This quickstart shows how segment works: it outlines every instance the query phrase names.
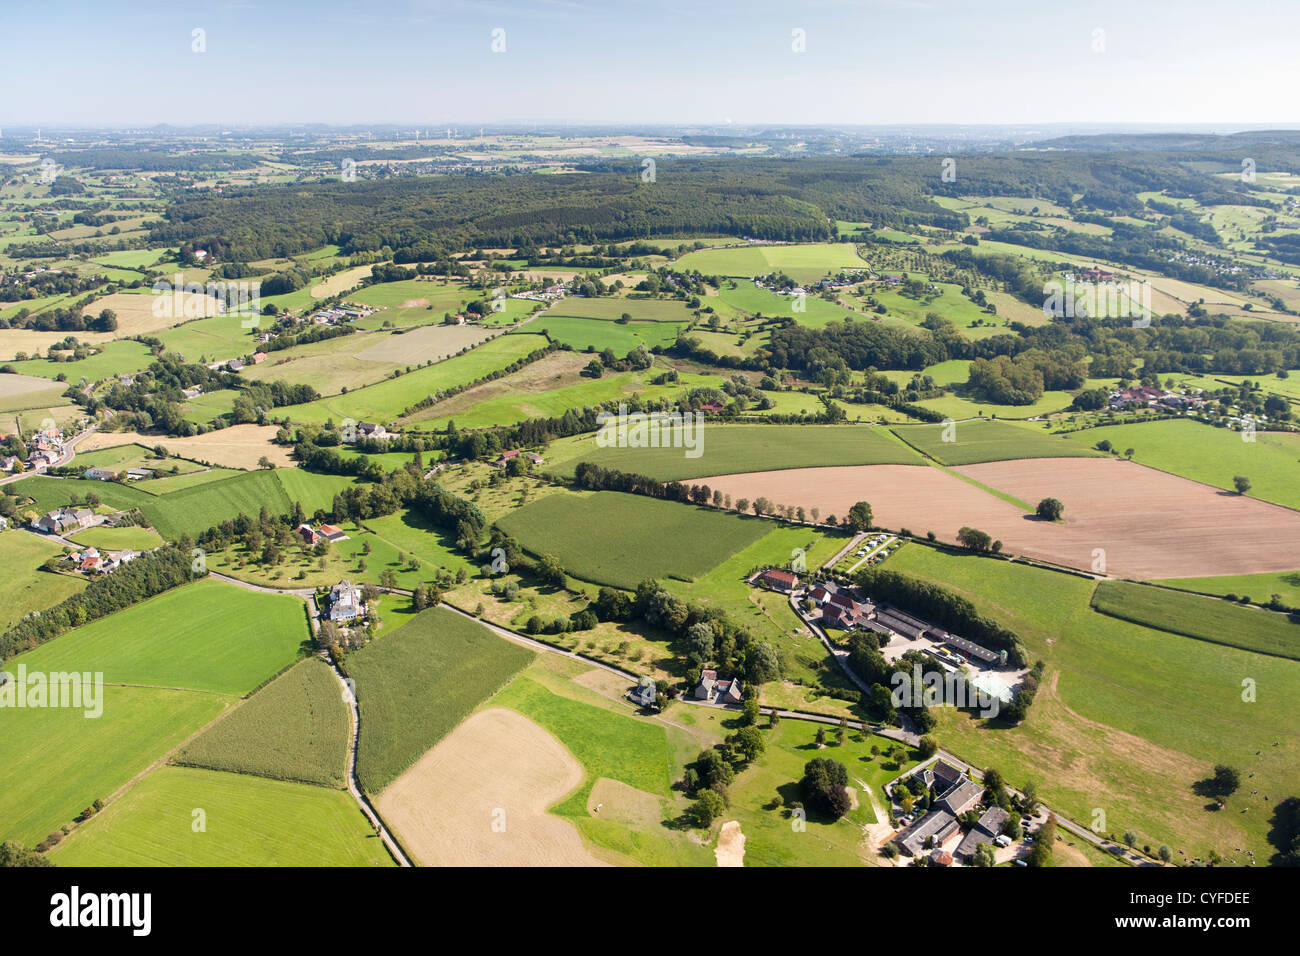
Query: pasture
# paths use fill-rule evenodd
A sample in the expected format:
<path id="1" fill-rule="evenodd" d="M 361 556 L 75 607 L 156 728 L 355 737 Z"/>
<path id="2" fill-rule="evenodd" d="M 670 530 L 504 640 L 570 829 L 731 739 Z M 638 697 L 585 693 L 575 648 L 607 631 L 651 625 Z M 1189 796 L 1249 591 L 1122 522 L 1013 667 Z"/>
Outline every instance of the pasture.
<path id="1" fill-rule="evenodd" d="M 19 374 L 2 374 L 0 378 L 0 412 L 6 412 L 60 404 L 64 403 L 63 394 L 67 386 L 61 383 L 53 382 L 46 378 Z"/>
<path id="2" fill-rule="evenodd" d="M 305 607 L 298 597 L 253 592 L 208 577 L 169 591 L 75 629 L 13 659 L 13 665 L 25 664 L 29 672 L 100 671 L 107 683 L 196 690 L 225 695 L 245 695 L 294 661 L 309 635 Z"/>
<path id="3" fill-rule="evenodd" d="M 1224 490 L 1232 490 L 1234 475 L 1248 476 L 1253 484 L 1249 495 L 1300 510 L 1300 434 L 1257 431 L 1253 441 L 1244 441 L 1242 433 L 1186 420 L 1166 420 L 1094 428 L 1075 434 L 1074 440 L 1093 444 L 1106 439 L 1121 453 L 1131 446 L 1135 451 L 1133 459 L 1149 466 Z"/>
<path id="4" fill-rule="evenodd" d="M 350 867 L 395 865 L 350 795 L 342 791 L 246 775 L 182 767 L 162 767 L 143 779 L 124 796 L 67 839 L 51 856 L 58 865 L 71 866 Z M 194 809 L 203 810 L 203 829 L 196 831 Z"/>
<path id="5" fill-rule="evenodd" d="M 1281 613 L 1240 606 L 1219 599 L 1119 581 L 1101 581 L 1092 596 L 1092 607 L 1099 612 L 1149 627 L 1205 641 L 1300 661 L 1300 623 Z"/>
<path id="6" fill-rule="evenodd" d="M 142 370 L 148 367 L 153 360 L 150 350 L 139 342 L 120 340 L 103 342 L 99 347 L 100 351 L 83 359 L 58 361 L 47 358 L 12 363 L 17 371 L 24 375 L 53 379 L 62 374 L 70 384 L 82 381 L 93 382 L 113 376 Z M 96 336 L 87 336 L 83 333 L 77 337 L 81 341 L 96 341 Z M 66 333 L 59 333 L 57 341 L 61 342 Z"/>
<path id="7" fill-rule="evenodd" d="M 291 462 L 288 449 L 271 443 L 279 429 L 273 425 L 240 424 L 185 438 L 148 436 L 132 432 L 98 432 L 91 435 L 78 446 L 78 453 L 125 444 L 136 443 L 152 447 L 161 443 L 170 454 L 200 462 L 233 469 L 256 469 L 260 458 L 265 457 L 278 466 L 289 466 Z"/>
<path id="8" fill-rule="evenodd" d="M 107 551 L 118 551 L 123 550 L 146 551 L 160 546 L 163 542 L 157 533 L 146 528 L 128 525 L 119 527 L 97 526 L 85 529 L 66 538 L 79 545 Z"/>
<path id="9" fill-rule="evenodd" d="M 342 686 L 327 663 L 315 657 L 303 660 L 259 690 L 242 705 L 185 746 L 173 759 L 173 763 L 340 788 L 345 786 L 346 763 L 351 734 L 351 718 L 342 694 Z"/>
<path id="10" fill-rule="evenodd" d="M 553 340 L 580 350 L 592 349 L 598 352 L 611 347 L 620 358 L 642 344 L 647 348 L 671 345 L 676 339 L 681 326 L 674 323 L 640 320 L 624 324 L 600 319 L 560 316 L 547 314 L 525 325 L 529 331 L 544 332 Z"/>
<path id="11" fill-rule="evenodd" d="M 40 566 L 51 557 L 59 555 L 64 551 L 57 543 L 20 529 L 15 528 L 0 532 L 0 597 L 0 631 L 7 630 L 30 612 L 44 610 L 57 604 L 83 589 L 85 584 L 84 579 L 73 576 L 41 571 Z"/>
<path id="12" fill-rule="evenodd" d="M 5 768 L 5 786 L 0 789 L 0 840 L 16 839 L 31 846 L 71 820 L 95 800 L 106 798 L 219 714 L 230 702 L 229 697 L 171 689 L 104 686 L 101 717 L 89 720 L 81 708 L 3 709 L 4 734 L 0 734 L 0 760 Z"/>
<path id="13" fill-rule="evenodd" d="M 758 519 L 679 503 L 614 492 L 599 492 L 592 494 L 556 494 L 535 501 L 497 521 L 497 525 L 534 555 L 554 554 L 569 574 L 590 582 L 631 589 L 647 578 L 673 578 L 687 582 L 705 573 L 726 558 L 764 536 L 771 526 Z"/>
<path id="14" fill-rule="evenodd" d="M 361 732 L 357 756 L 357 774 L 363 788 L 370 794 L 380 793 L 534 657 L 533 652 L 496 636 L 479 623 L 442 608 L 432 608 L 414 617 L 401 628 L 374 641 L 347 657 L 346 672 L 354 679 L 361 718 Z"/>

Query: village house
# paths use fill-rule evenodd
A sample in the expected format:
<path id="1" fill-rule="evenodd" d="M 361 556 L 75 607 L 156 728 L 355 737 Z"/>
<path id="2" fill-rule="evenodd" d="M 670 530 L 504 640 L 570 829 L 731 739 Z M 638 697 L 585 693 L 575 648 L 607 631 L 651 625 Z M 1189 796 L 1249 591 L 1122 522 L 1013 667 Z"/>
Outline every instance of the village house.
<path id="1" fill-rule="evenodd" d="M 0 470 L 7 472 L 12 472 L 20 470 L 20 460 L 15 456 L 7 456 L 0 459 Z"/>
<path id="2" fill-rule="evenodd" d="M 737 679 L 719 680 L 715 669 L 704 669 L 701 673 L 701 678 L 694 691 L 694 695 L 697 700 L 715 702 L 721 704 L 739 704 L 743 699 L 741 682 Z"/>
<path id="3" fill-rule="evenodd" d="M 362 437 L 376 439 L 386 439 L 392 437 L 382 424 L 364 422 L 359 422 L 357 426 L 357 431 Z"/>
<path id="4" fill-rule="evenodd" d="M 253 364 L 260 364 L 264 362 L 268 356 L 266 353 L 258 351 L 252 354 L 251 356 Z"/>
<path id="5" fill-rule="evenodd" d="M 330 602 L 329 619 L 337 623 L 352 622 L 363 616 L 364 607 L 360 589 L 353 586 L 348 580 L 342 580 L 331 588 L 330 595 Z"/>
<path id="6" fill-rule="evenodd" d="M 308 524 L 304 523 L 298 526 L 296 532 L 302 542 L 309 546 L 315 546 L 321 539 L 321 535 Z"/>

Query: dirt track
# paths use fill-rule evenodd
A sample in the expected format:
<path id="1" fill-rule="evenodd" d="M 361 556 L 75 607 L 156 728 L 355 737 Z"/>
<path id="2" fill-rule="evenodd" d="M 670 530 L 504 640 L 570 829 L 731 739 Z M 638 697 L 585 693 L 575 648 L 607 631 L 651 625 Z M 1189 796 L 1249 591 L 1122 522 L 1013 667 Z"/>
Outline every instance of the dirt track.
<path id="1" fill-rule="evenodd" d="M 1021 460 L 964 466 L 952 470 L 1032 505 L 1050 495 L 1066 504 L 1065 523 L 1042 522 L 1006 501 L 935 467 L 888 465 L 796 469 L 705 478 L 700 481 L 737 499 L 766 496 L 775 503 L 820 508 L 822 515 L 844 516 L 855 501 L 869 501 L 878 526 L 921 534 L 933 530 L 941 540 L 952 542 L 961 526 L 974 526 L 1003 541 L 1006 551 L 1090 571 L 1103 551 L 1105 574 L 1145 579 L 1260 573 L 1293 570 L 1300 550 L 1300 512 L 1225 492 L 1131 462 L 1109 459 L 1070 458 Z"/>

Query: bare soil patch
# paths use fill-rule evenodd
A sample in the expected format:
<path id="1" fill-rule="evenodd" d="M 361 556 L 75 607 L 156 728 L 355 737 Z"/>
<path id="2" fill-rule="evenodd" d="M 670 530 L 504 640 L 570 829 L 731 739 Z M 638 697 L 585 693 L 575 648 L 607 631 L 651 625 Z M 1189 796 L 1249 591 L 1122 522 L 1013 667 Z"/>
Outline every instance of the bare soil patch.
<path id="1" fill-rule="evenodd" d="M 743 867 L 744 851 L 746 839 L 741 830 L 741 824 L 737 821 L 728 821 L 722 825 L 715 851 L 715 858 L 719 867 Z"/>
<path id="2" fill-rule="evenodd" d="M 417 863 L 435 866 L 586 866 L 603 864 L 588 852 L 577 829 L 569 822 L 546 813 L 546 808 L 576 788 L 583 780 L 585 771 L 561 743 L 541 727 L 514 711 L 493 708 L 475 713 L 379 795 L 377 808 Z"/>
<path id="3" fill-rule="evenodd" d="M 593 786 L 587 805 L 588 812 L 600 819 L 612 819 L 638 830 L 652 831 L 661 825 L 664 818 L 663 804 L 660 798 L 655 795 L 608 778 L 599 778 Z"/>
<path id="4" fill-rule="evenodd" d="M 1300 546 L 1300 512 L 1229 493 L 1127 461 L 1083 458 L 1057 459 L 1042 458 L 963 466 L 953 470 L 1031 504 L 1045 497 L 1058 497 L 1066 506 L 1065 523 L 1043 522 L 1006 501 L 939 469 L 924 466 L 884 465 L 794 469 L 713 477 L 699 480 L 735 499 L 766 496 L 775 503 L 820 508 L 822 515 L 844 516 L 855 501 L 870 501 L 877 525 L 890 529 L 906 528 L 918 534 L 933 530 L 941 541 L 954 542 L 961 526 L 973 526 L 1002 541 L 1007 552 L 1090 571 L 1101 556 L 1107 574 L 1143 579 L 1250 574 L 1291 570 Z"/>

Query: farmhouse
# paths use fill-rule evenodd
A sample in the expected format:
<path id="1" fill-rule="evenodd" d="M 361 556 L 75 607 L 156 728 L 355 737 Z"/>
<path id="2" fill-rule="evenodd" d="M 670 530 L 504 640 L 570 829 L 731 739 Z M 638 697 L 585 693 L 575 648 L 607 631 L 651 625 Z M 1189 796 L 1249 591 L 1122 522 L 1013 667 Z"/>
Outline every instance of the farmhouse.
<path id="1" fill-rule="evenodd" d="M 778 569 L 766 569 L 755 576 L 754 581 L 772 589 L 786 593 L 792 592 L 798 584 L 798 577 L 791 572 Z"/>
<path id="2" fill-rule="evenodd" d="M 322 524 L 319 529 L 319 536 L 331 542 L 337 542 L 347 540 L 350 538 L 340 527 L 328 524 Z"/>
<path id="3" fill-rule="evenodd" d="M 924 855 L 927 849 L 931 847 L 941 849 L 948 845 L 955 846 L 961 833 L 959 821 L 947 810 L 933 810 L 904 832 L 897 841 L 901 849 L 909 856 L 918 857 Z"/>
<path id="4" fill-rule="evenodd" d="M 321 535 L 317 532 L 308 524 L 304 523 L 299 525 L 296 532 L 303 543 L 310 546 L 316 545 L 321 539 Z"/>
<path id="5" fill-rule="evenodd" d="M 153 478 L 155 474 L 152 469 L 144 468 L 135 468 L 127 470 L 127 480 L 144 480 Z"/>
<path id="6" fill-rule="evenodd" d="M 696 699 L 703 700 L 711 700 L 714 693 L 717 681 L 717 674 L 716 670 L 710 669 L 704 669 L 701 673 L 700 681 L 696 687 L 694 693 Z"/>
<path id="7" fill-rule="evenodd" d="M 991 807 L 985 811 L 977 823 L 964 837 L 954 852 L 957 858 L 964 861 L 973 857 L 979 844 L 993 842 L 1001 833 L 1002 828 L 1009 817 L 1008 812 L 999 807 Z"/>
<path id="8" fill-rule="evenodd" d="M 33 526 L 40 531 L 51 534 L 61 534 L 67 531 L 80 529 L 86 527 L 93 518 L 93 511 L 85 508 L 62 508 L 48 513 L 33 521 Z"/>
<path id="9" fill-rule="evenodd" d="M 386 439 L 392 437 L 383 425 L 374 423 L 360 422 L 357 426 L 357 430 L 360 435 L 367 438 L 380 439 Z"/>
<path id="10" fill-rule="evenodd" d="M 743 699 L 741 683 L 738 679 L 724 680 L 718 680 L 716 669 L 704 669 L 701 673 L 701 678 L 694 691 L 694 695 L 697 700 L 708 701 L 715 701 L 720 704 L 739 704 Z"/>
<path id="11" fill-rule="evenodd" d="M 930 811 L 920 820 L 902 832 L 896 839 L 901 849 L 910 856 L 918 857 L 933 849 L 955 851 L 961 838 L 959 817 L 977 805 L 983 798 L 985 791 L 981 785 L 969 780 L 961 770 L 941 759 L 921 772 L 923 781 L 940 795 Z M 986 814 L 991 826 L 994 819 Z"/>
<path id="12" fill-rule="evenodd" d="M 336 622 L 350 622 L 362 616 L 363 612 L 363 603 L 360 589 L 355 587 L 348 581 L 342 580 L 330 589 L 330 601 L 329 620 Z"/>
<path id="13" fill-rule="evenodd" d="M 104 481 L 113 481 L 116 477 L 116 473 L 109 469 L 98 467 L 90 467 L 84 471 L 82 477 L 88 479 Z"/>

